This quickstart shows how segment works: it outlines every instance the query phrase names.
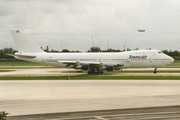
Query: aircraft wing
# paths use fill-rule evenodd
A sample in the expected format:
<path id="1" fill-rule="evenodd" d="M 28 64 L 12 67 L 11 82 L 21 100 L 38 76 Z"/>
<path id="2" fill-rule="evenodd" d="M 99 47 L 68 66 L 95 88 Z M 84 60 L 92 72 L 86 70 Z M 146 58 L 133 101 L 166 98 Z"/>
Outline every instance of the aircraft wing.
<path id="1" fill-rule="evenodd" d="M 77 65 L 87 64 L 95 66 L 97 66 L 97 67 L 101 65 L 110 65 L 117 66 L 121 66 L 125 65 L 121 63 L 117 63 L 111 62 L 113 63 L 106 62 L 108 63 L 104 62 L 92 61 L 55 61 L 63 64 L 67 64 L 67 66 L 72 65 L 76 66 Z"/>
<path id="2" fill-rule="evenodd" d="M 86 61 L 55 61 L 63 64 L 93 64 L 100 65 L 102 63 L 98 62 Z"/>
<path id="3" fill-rule="evenodd" d="M 93 65 L 98 66 L 100 65 L 100 62 L 84 61 L 55 61 L 62 64 L 66 64 L 66 67 L 71 66 L 73 66 L 73 68 L 77 68 L 79 66 L 83 64 L 89 64 L 91 67 L 92 65 L 95 66 Z"/>
<path id="4" fill-rule="evenodd" d="M 108 65 L 119 66 L 124 66 L 124 64 L 122 63 L 105 63 L 103 64 Z"/>

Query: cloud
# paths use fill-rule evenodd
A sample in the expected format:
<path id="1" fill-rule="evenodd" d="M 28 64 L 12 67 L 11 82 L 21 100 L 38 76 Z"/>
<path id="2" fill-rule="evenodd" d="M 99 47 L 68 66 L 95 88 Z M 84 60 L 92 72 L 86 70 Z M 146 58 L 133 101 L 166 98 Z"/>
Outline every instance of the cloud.
<path id="1" fill-rule="evenodd" d="M 109 39 L 109 43 L 111 48 L 119 49 L 123 49 L 123 45 L 125 44 L 132 49 L 138 47 L 143 49 L 147 48 L 166 49 L 179 49 L 179 43 L 180 34 L 179 36 L 180 26 L 179 21 L 180 17 L 179 13 L 180 9 L 180 2 L 177 0 L 170 1 L 172 0 L 133 0 L 129 1 L 125 0 L 78 0 L 74 1 L 68 0 L 64 0 L 56 1 L 58 0 L 46 1 L 35 1 L 31 0 L 27 1 L 26 0 L 14 1 L 7 1 L 3 0 L 5 1 L 1 1 L 0 8 L 0 31 L 1 39 L 7 42 L 6 47 L 15 47 L 11 37 L 8 30 L 11 29 L 19 29 L 25 34 L 32 39 L 40 46 L 44 47 L 48 46 L 52 49 L 56 49 L 58 50 L 62 49 L 60 44 L 63 43 L 62 47 L 72 50 L 78 50 L 87 51 L 92 45 L 91 35 L 95 36 L 94 37 L 94 41 L 96 46 L 100 46 L 103 50 L 107 48 L 107 39 Z M 138 33 L 136 29 L 146 29 L 146 33 Z M 173 45 L 173 47 L 169 45 Z"/>

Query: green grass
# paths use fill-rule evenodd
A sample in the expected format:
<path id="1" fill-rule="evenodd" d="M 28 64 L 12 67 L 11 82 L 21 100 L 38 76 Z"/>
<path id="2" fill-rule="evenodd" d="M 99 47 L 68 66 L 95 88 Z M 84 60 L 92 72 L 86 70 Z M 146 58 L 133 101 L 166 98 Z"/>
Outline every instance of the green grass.
<path id="1" fill-rule="evenodd" d="M 0 70 L 0 72 L 7 72 L 14 71 L 16 70 Z"/>
<path id="2" fill-rule="evenodd" d="M 0 69 L 41 69 L 48 68 L 46 69 L 50 68 L 54 68 L 52 69 L 57 68 L 59 67 L 47 66 L 0 66 Z"/>
<path id="3" fill-rule="evenodd" d="M 0 61 L 0 66 L 46 66 L 46 65 L 38 63 L 31 62 L 25 61 L 19 61 L 9 60 L 7 61 Z"/>
<path id="4" fill-rule="evenodd" d="M 91 76 L 72 76 L 71 75 L 70 80 L 180 80 L 180 76 L 95 76 L 89 75 Z M 25 77 L 0 77 L 0 80 L 67 80 L 67 76 L 49 76 L 29 77 L 23 76 Z"/>
<path id="5" fill-rule="evenodd" d="M 170 56 L 176 60 L 180 60 L 180 56 Z"/>

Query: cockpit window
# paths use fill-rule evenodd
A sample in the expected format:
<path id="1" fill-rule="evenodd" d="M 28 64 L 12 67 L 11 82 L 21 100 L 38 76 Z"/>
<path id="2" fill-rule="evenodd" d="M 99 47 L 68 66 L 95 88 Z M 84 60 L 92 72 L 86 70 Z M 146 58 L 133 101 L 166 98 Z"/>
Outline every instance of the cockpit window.
<path id="1" fill-rule="evenodd" d="M 162 53 L 160 50 L 158 53 Z"/>

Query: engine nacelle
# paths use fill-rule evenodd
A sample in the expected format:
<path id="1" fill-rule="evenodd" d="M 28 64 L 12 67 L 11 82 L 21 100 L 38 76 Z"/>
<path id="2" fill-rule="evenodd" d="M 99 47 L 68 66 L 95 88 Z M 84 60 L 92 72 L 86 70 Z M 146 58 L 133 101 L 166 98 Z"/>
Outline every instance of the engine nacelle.
<path id="1" fill-rule="evenodd" d="M 87 64 L 82 64 L 82 65 L 81 69 L 84 70 L 89 70 L 89 65 Z"/>
<path id="2" fill-rule="evenodd" d="M 111 65 L 107 65 L 106 68 L 107 71 L 113 71 L 113 66 Z"/>

